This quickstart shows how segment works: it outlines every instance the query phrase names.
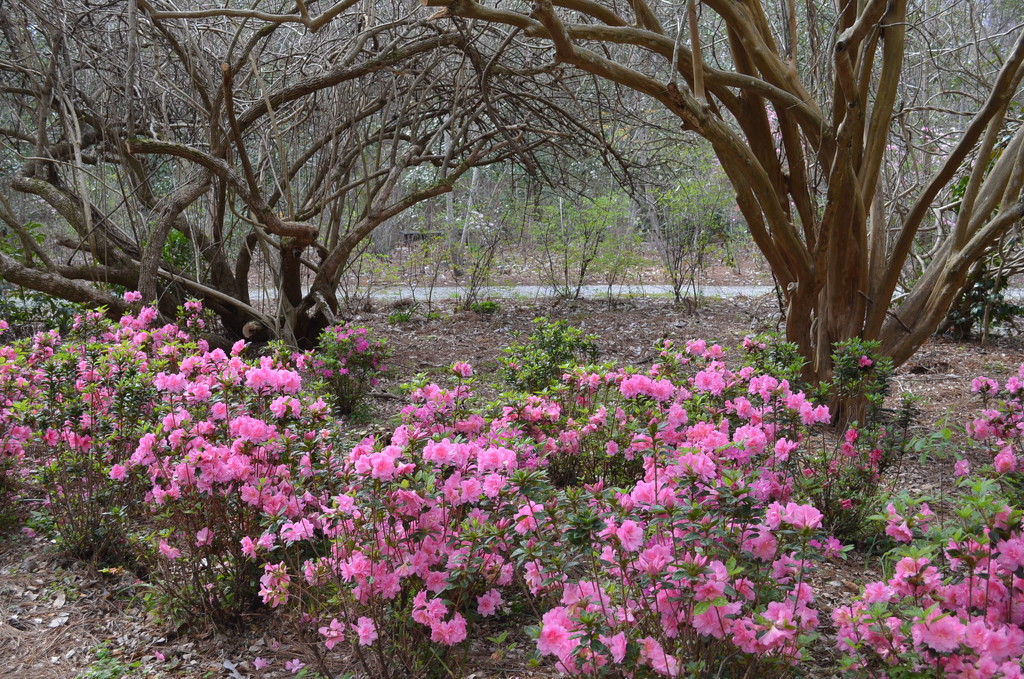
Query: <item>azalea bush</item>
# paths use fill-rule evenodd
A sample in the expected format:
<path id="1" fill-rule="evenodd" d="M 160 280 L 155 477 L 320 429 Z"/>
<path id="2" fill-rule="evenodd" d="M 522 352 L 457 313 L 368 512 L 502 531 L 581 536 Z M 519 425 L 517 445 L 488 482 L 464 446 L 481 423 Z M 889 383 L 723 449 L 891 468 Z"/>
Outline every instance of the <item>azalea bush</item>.
<path id="1" fill-rule="evenodd" d="M 956 466 L 965 487 L 954 521 L 940 522 L 923 498 L 882 496 L 891 440 L 886 420 L 832 428 L 830 409 L 799 389 L 798 367 L 786 352 L 758 339 L 746 339 L 738 366 L 722 346 L 701 340 L 658 346 L 656 363 L 646 368 L 580 366 L 586 356 L 560 363 L 540 393 L 516 392 L 489 404 L 478 401 L 473 367 L 457 362 L 443 383 L 415 382 L 396 422 L 367 436 L 332 418 L 320 355 L 281 349 L 258 357 L 241 341 L 225 352 L 195 337 L 203 329 L 202 306 L 190 302 L 179 324 L 159 326 L 154 308 L 138 306 L 117 322 L 86 313 L 66 336 L 52 331 L 0 350 L 0 462 L 11 487 L 33 469 L 64 550 L 95 557 L 116 543 L 148 583 L 159 614 L 231 624 L 261 612 L 292 628 L 307 650 L 289 669 L 308 664 L 331 676 L 353 657 L 367 675 L 386 677 L 464 676 L 480 643 L 498 633 L 529 634 L 535 658 L 567 674 L 695 677 L 794 676 L 816 638 L 820 615 L 809 573 L 823 559 L 841 558 L 845 549 L 831 533 L 848 529 L 843 517 L 871 512 L 903 551 L 893 553 L 886 576 L 833 616 L 846 669 L 867 676 L 1015 677 L 1024 646 L 1024 538 L 1012 496 L 1019 484 L 1022 373 L 1002 385 L 980 377 L 975 388 L 987 401 L 968 431 L 993 451 L 993 465 L 972 475 L 965 462 Z M 377 352 L 368 336 L 349 329 L 337 334 L 363 357 Z"/>
<path id="2" fill-rule="evenodd" d="M 34 385 L 25 378 L 21 356 L 18 350 L 9 346 L 0 346 L 0 528 L 4 528 L 16 521 L 16 504 L 25 466 L 25 444 L 31 439 L 32 429 L 25 425 L 18 411 L 35 395 Z M 0 320 L 0 335 L 7 331 L 7 322 Z"/>
<path id="3" fill-rule="evenodd" d="M 582 330 L 562 321 L 549 322 L 546 317 L 533 319 L 534 329 L 525 342 L 512 344 L 505 349 L 500 359 L 502 380 L 511 388 L 520 391 L 534 393 L 539 392 L 558 383 L 566 367 L 596 361 L 598 353 L 595 336 L 584 334 Z"/>
<path id="4" fill-rule="evenodd" d="M 753 336 L 746 336 L 741 343 L 743 365 L 752 367 L 759 374 L 769 374 L 781 380 L 787 380 L 794 389 L 803 390 L 808 386 L 803 381 L 801 373 L 807 361 L 800 352 L 799 347 L 793 342 L 787 342 L 780 333 L 766 333 Z"/>
<path id="5" fill-rule="evenodd" d="M 851 421 L 874 417 L 883 406 L 885 397 L 889 393 L 894 369 L 892 359 L 880 353 L 880 342 L 853 338 L 834 344 L 832 355 L 833 374 L 831 380 L 823 386 L 823 393 L 849 410 L 840 424 L 847 424 Z"/>
<path id="6" fill-rule="evenodd" d="M 637 481 L 643 475 L 645 457 L 662 445 L 685 446 L 708 436 L 708 450 L 731 446 L 743 449 L 761 476 L 758 482 L 779 485 L 779 497 L 790 497 L 793 483 L 784 477 L 793 471 L 778 464 L 789 458 L 773 449 L 794 448 L 812 431 L 829 421 L 829 409 L 813 403 L 801 392 L 794 392 L 787 381 L 763 374 L 748 365 L 734 371 L 727 366 L 724 347 L 701 340 L 691 340 L 679 351 L 670 340 L 657 347 L 659 359 L 646 374 L 627 369 L 596 371 L 579 368 L 565 375 L 564 383 L 545 397 L 527 397 L 522 419 L 529 423 L 535 440 L 549 455 L 546 461 L 550 476 L 558 486 L 597 482 L 618 485 Z"/>
<path id="7" fill-rule="evenodd" d="M 891 359 L 879 355 L 877 342 L 850 340 L 836 345 L 833 355 L 834 373 L 830 381 L 814 388 L 815 399 L 824 403 L 839 404 L 844 421 L 830 420 L 830 427 L 800 434 L 813 436 L 814 440 L 786 451 L 787 443 L 778 450 L 778 461 L 788 468 L 787 476 L 795 483 L 795 492 L 823 512 L 826 528 L 843 540 L 862 540 L 871 532 L 869 519 L 892 492 L 893 472 L 915 444 L 912 428 L 916 420 L 914 400 L 910 395 L 902 395 L 894 408 L 885 407 L 892 371 Z M 795 345 L 770 338 L 746 338 L 743 342 L 746 364 L 773 376 L 788 375 L 794 385 L 801 385 L 800 370 L 803 360 Z M 850 419 L 855 411 L 860 419 Z"/>
<path id="8" fill-rule="evenodd" d="M 804 579 L 814 557 L 840 555 L 839 542 L 820 534 L 822 514 L 813 507 L 793 501 L 793 486 L 776 465 L 779 447 L 792 451 L 807 429 L 828 421 L 828 412 L 777 380 L 745 368 L 734 372 L 725 365 L 721 346 L 694 340 L 677 352 L 669 342 L 661 347 L 660 360 L 647 373 L 578 371 L 567 378 L 568 388 L 557 402 L 530 401 L 520 414 L 529 433 L 549 454 L 540 462 L 555 470 L 565 460 L 588 456 L 581 475 L 554 501 L 530 503 L 519 511 L 517 527 L 529 538 L 521 550 L 531 592 L 560 604 L 546 612 L 536 631 L 539 652 L 556 657 L 564 672 L 600 675 L 624 661 L 656 676 L 742 676 L 752 671 L 785 677 L 799 659 L 817 624 L 812 592 Z M 609 459 L 637 462 L 635 478 L 610 475 Z M 587 442 L 589 438 L 606 439 L 600 453 Z M 543 425 L 554 421 L 557 437 Z"/>
<path id="9" fill-rule="evenodd" d="M 873 534 L 869 519 L 891 495 L 898 466 L 915 443 L 909 432 L 910 410 L 905 410 L 899 419 L 893 420 L 881 417 L 863 424 L 855 424 L 840 431 L 818 431 L 815 440 L 795 449 L 789 461 L 793 466 L 790 473 L 800 496 L 806 498 L 823 512 L 825 524 L 832 533 L 844 540 L 860 541 Z"/>
<path id="10" fill-rule="evenodd" d="M 21 402 L 20 417 L 34 430 L 40 454 L 34 461 L 37 480 L 46 493 L 46 503 L 59 544 L 66 553 L 103 562 L 131 562 L 130 536 L 133 532 L 132 520 L 140 510 L 144 484 L 140 478 L 112 484 L 111 471 L 125 465 L 140 436 L 149 429 L 157 393 L 152 382 L 154 371 L 170 358 L 165 351 L 184 335 L 176 325 L 152 327 L 157 311 L 147 306 L 113 324 L 97 311 L 76 316 L 70 333 L 63 337 L 54 331 L 39 334 L 21 346 L 24 352 L 23 377 L 34 385 L 34 396 Z"/>
<path id="11" fill-rule="evenodd" d="M 371 673 L 421 675 L 440 662 L 448 674 L 460 672 L 468 643 L 505 604 L 525 596 L 529 607 L 542 612 L 535 629 L 538 653 L 553 656 L 566 673 L 599 673 L 629 657 L 647 673 L 675 675 L 682 667 L 695 676 L 738 676 L 751 669 L 786 676 L 800 659 L 818 621 L 806 575 L 815 557 L 840 554 L 840 544 L 821 533 L 821 513 L 792 497 L 793 484 L 774 470 L 776 438 L 827 422 L 828 411 L 768 377 L 726 369 L 722 347 L 694 341 L 685 354 L 669 352 L 648 373 L 574 371 L 548 396 L 524 394 L 493 411 L 473 405 L 469 365 L 455 364 L 456 385 L 424 384 L 413 391 L 401 425 L 388 437 L 370 437 L 330 462 L 330 476 L 309 475 L 303 482 L 333 484 L 331 501 L 306 516 L 291 548 L 266 555 L 264 601 L 312 621 L 329 650 L 346 643 Z M 556 470 L 564 461 L 586 454 L 586 470 L 570 480 Z"/>
<path id="12" fill-rule="evenodd" d="M 27 461 L 47 495 L 45 505 L 61 549 L 76 556 L 134 564 L 153 575 L 154 604 L 172 616 L 230 619 L 258 604 L 259 574 L 245 554 L 242 539 L 254 532 L 258 538 L 286 517 L 297 515 L 302 499 L 292 495 L 292 478 L 311 468 L 310 456 L 324 451 L 317 429 L 329 408 L 323 399 L 300 390 L 303 356 L 294 356 L 294 364 L 282 365 L 270 358 L 243 360 L 244 342 L 238 343 L 230 355 L 191 336 L 205 328 L 201 304 L 192 301 L 180 312 L 181 323 L 157 326 L 155 308 L 142 307 L 113 323 L 96 312 L 80 316 L 66 338 L 55 332 L 43 333 L 5 354 L 15 383 L 25 388 L 7 412 L 14 436 L 30 433 L 39 455 Z M 127 293 L 128 302 L 137 302 L 137 293 Z"/>
<path id="13" fill-rule="evenodd" d="M 982 399 L 982 412 L 968 424 L 967 430 L 972 439 L 982 444 L 991 452 L 993 469 L 1002 491 L 1019 504 L 1024 500 L 1024 462 L 1020 461 L 1024 453 L 1024 366 L 1020 367 L 1018 374 L 1010 377 L 1003 384 L 982 375 L 972 381 L 972 391 Z"/>
<path id="14" fill-rule="evenodd" d="M 982 677 L 1016 679 L 1022 676 L 1021 658 L 1024 653 L 1024 538 L 1019 510 L 1005 503 L 992 479 L 965 480 L 965 494 L 959 501 L 955 520 L 948 525 L 924 525 L 924 535 L 889 556 L 895 564 L 886 580 L 867 584 L 858 600 L 833 612 L 833 619 L 838 631 L 839 648 L 844 654 L 843 667 L 865 677 L 907 677 L 944 676 L 954 678 Z M 889 522 L 897 539 L 909 541 L 913 533 L 894 509 Z"/>
<path id="15" fill-rule="evenodd" d="M 737 474 L 719 474 L 696 453 L 670 456 L 666 466 L 651 465 L 646 476 L 627 493 L 599 486 L 566 493 L 564 500 L 526 508 L 517 526 L 529 539 L 521 549 L 531 592 L 558 604 L 546 612 L 535 632 L 539 652 L 555 657 L 562 672 L 599 676 L 623 664 L 640 667 L 642 675 L 709 677 L 741 677 L 753 672 L 770 676 L 788 676 L 801 657 L 818 622 L 813 593 L 805 578 L 812 562 L 822 554 L 821 514 L 812 507 L 795 503 L 761 505 Z M 825 550 L 838 555 L 838 545 L 831 541 Z"/>
<path id="16" fill-rule="evenodd" d="M 299 478 L 320 472 L 331 452 L 323 429 L 330 406 L 320 397 L 304 391 L 298 365 L 277 363 L 270 356 L 248 361 L 241 358 L 245 342 L 238 342 L 229 354 L 219 349 L 201 349 L 175 363 L 175 369 L 156 373 L 152 381 L 160 396 L 153 430 L 141 437 L 125 467 L 112 469 L 111 478 L 126 480 L 137 474 L 148 480 L 146 496 L 151 530 L 145 538 L 148 561 L 160 575 L 156 580 L 164 610 L 177 617 L 203 616 L 216 621 L 228 621 L 257 606 L 263 567 L 252 559 L 257 549 L 268 550 L 278 545 L 278 534 L 288 543 L 293 522 L 301 519 L 309 503 L 316 507 L 323 498 L 297 492 Z"/>
<path id="17" fill-rule="evenodd" d="M 327 387 L 338 415 L 349 415 L 358 407 L 369 392 L 387 372 L 386 362 L 390 353 L 384 340 L 373 336 L 373 332 L 364 327 L 340 325 L 327 328 L 319 335 L 317 348 L 309 357 L 307 367 L 311 374 L 323 380 Z"/>
<path id="18" fill-rule="evenodd" d="M 542 484 L 539 473 L 520 470 L 517 452 L 502 445 L 516 436 L 499 421 L 487 428 L 479 414 L 460 420 L 461 403 L 472 395 L 464 383 L 449 389 L 429 384 L 413 391 L 410 404 L 403 411 L 404 422 L 388 437 L 368 437 L 346 451 L 336 447 L 325 475 L 308 474 L 296 480 L 296 489 L 321 498 L 329 487 L 329 496 L 279 528 L 280 549 L 253 539 L 253 561 L 263 564 L 261 597 L 268 606 L 292 612 L 318 633 L 328 657 L 317 651 L 309 655 L 329 672 L 331 651 L 341 644 L 350 650 L 372 676 L 459 675 L 466 660 L 467 638 L 481 636 L 481 625 L 499 613 L 515 584 L 512 521 L 521 500 L 521 490 L 530 478 Z M 472 374 L 468 364 L 455 364 L 461 381 Z"/>
<path id="19" fill-rule="evenodd" d="M 991 451 L 993 463 L 973 472 L 965 458 L 954 465 L 960 488 L 952 515 L 942 522 L 923 499 L 903 497 L 890 502 L 879 519 L 885 522 L 885 534 L 901 545 L 887 557 L 893 565 L 886 579 L 868 584 L 857 601 L 833 612 L 844 667 L 864 676 L 916 677 L 921 676 L 976 677 L 1017 679 L 1022 676 L 1021 658 L 1024 653 L 1024 530 L 1020 505 L 1020 473 L 1016 464 L 1023 432 L 1021 402 L 1024 366 L 1003 385 L 985 376 L 973 380 L 973 390 L 983 398 L 982 415 L 968 422 L 968 435 Z"/>

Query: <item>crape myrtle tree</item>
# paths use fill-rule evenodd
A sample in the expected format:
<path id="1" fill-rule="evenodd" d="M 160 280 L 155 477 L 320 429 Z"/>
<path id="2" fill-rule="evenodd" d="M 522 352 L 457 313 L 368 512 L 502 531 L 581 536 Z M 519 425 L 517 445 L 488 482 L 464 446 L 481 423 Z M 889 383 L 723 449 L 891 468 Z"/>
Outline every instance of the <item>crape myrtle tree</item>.
<path id="1" fill-rule="evenodd" d="M 229 335 L 275 336 L 305 346 L 338 314 L 337 284 L 354 249 L 381 224 L 421 202 L 446 193 L 473 167 L 514 162 L 536 171 L 536 150 L 594 134 L 590 127 L 570 118 L 560 99 L 576 96 L 559 70 L 494 29 L 468 30 L 463 22 L 436 21 L 413 0 L 318 2 L 227 2 L 0 0 L 0 218 L 7 233 L 0 256 L 0 275 L 10 282 L 72 300 L 122 309 L 116 288 L 139 289 L 169 316 L 186 297 L 199 297 L 220 316 Z M 25 210 L 54 216 L 26 226 Z"/>
<path id="2" fill-rule="evenodd" d="M 975 263 L 1024 215 L 1024 129 L 1019 124 L 1019 90 L 1024 68 L 1024 35 L 1019 12 L 1004 3 L 886 0 L 847 2 L 728 0 L 649 2 L 642 0 L 424 0 L 452 17 L 505 28 L 547 48 L 550 59 L 644 93 L 662 104 L 689 130 L 710 142 L 735 191 L 741 213 L 784 292 L 787 334 L 809 358 L 808 376 L 827 377 L 833 343 L 853 337 L 878 340 L 897 363 L 905 361 L 937 327 Z M 903 137 L 915 120 L 933 118 L 932 134 L 942 134 L 944 148 Z M 922 246 L 921 235 L 932 253 L 913 281 L 900 285 L 908 263 Z M 906 177 L 911 167 L 922 180 L 907 188 L 885 176 Z M 941 217 L 953 224 L 940 233 L 933 227 Z M 948 31 L 936 36 L 937 17 L 946 21 Z"/>

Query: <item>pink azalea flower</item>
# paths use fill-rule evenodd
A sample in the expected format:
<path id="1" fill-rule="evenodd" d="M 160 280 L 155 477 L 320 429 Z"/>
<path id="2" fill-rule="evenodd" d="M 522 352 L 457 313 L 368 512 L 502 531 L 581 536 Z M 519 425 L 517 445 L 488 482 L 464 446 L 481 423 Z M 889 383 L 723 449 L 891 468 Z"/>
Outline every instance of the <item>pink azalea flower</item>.
<path id="1" fill-rule="evenodd" d="M 164 557 L 170 560 L 175 560 L 180 558 L 181 554 L 180 550 L 169 545 L 166 539 L 162 539 L 159 544 L 159 551 Z"/>
<path id="2" fill-rule="evenodd" d="M 501 605 L 502 599 L 500 592 L 493 588 L 486 593 L 478 597 L 478 612 L 481 616 L 486 617 L 493 615 Z"/>
<path id="3" fill-rule="evenodd" d="M 977 393 L 989 393 L 993 394 L 998 392 L 1000 386 L 995 381 L 986 377 L 982 376 L 972 380 L 972 392 Z"/>
<path id="4" fill-rule="evenodd" d="M 996 546 L 999 554 L 998 561 L 1009 570 L 1014 571 L 1018 569 L 1024 569 L 1024 536 L 1018 535 L 1007 540 L 1000 541 Z"/>
<path id="5" fill-rule="evenodd" d="M 924 644 L 941 653 L 952 652 L 958 648 L 964 636 L 965 626 L 952 615 L 944 614 L 938 611 L 933 611 L 924 622 L 915 624 L 911 629 L 911 634 L 915 643 Z"/>
<path id="6" fill-rule="evenodd" d="M 569 632 L 563 625 L 550 623 L 544 625 L 537 640 L 537 647 L 539 652 L 543 655 L 551 654 L 561 658 L 568 655 L 572 647 L 572 641 Z"/>
<path id="7" fill-rule="evenodd" d="M 994 459 L 994 465 L 997 472 L 1003 474 L 1015 471 L 1017 468 L 1017 459 L 1011 448 L 1007 446 L 1001 450 Z"/>
<path id="8" fill-rule="evenodd" d="M 774 445 L 775 459 L 780 462 L 784 462 L 788 461 L 790 454 L 799 447 L 799 443 L 783 438 L 779 438 Z"/>
<path id="9" fill-rule="evenodd" d="M 623 549 L 629 552 L 638 551 L 643 544 L 644 536 L 644 531 L 642 527 L 633 520 L 626 520 L 622 524 L 616 531 L 616 535 L 619 539 Z"/>
<path id="10" fill-rule="evenodd" d="M 822 513 L 817 509 L 810 505 L 799 505 L 795 503 L 790 503 L 786 506 L 782 519 L 787 523 L 799 530 L 805 529 L 814 530 L 821 526 L 823 517 Z"/>
<path id="11" fill-rule="evenodd" d="M 432 634 L 430 640 L 448 646 L 452 646 L 465 640 L 467 636 L 467 628 L 465 619 L 461 614 L 455 613 L 451 620 L 443 622 L 436 622 L 431 625 Z"/>
<path id="12" fill-rule="evenodd" d="M 611 654 L 613 662 L 617 664 L 624 660 L 627 648 L 627 640 L 624 633 L 620 632 L 615 635 L 610 637 L 605 635 L 600 635 L 599 640 L 607 646 Z"/>
<path id="13" fill-rule="evenodd" d="M 314 533 L 314 526 L 308 519 L 304 518 L 296 522 L 287 522 L 282 526 L 280 534 L 282 539 L 289 544 L 296 541 L 307 539 L 312 537 Z"/>
<path id="14" fill-rule="evenodd" d="M 374 621 L 370 618 L 364 616 L 359 618 L 357 622 L 353 627 L 358 635 L 359 639 L 359 644 L 364 646 L 369 645 L 378 639 L 378 635 Z"/>
<path id="15" fill-rule="evenodd" d="M 196 537 L 196 546 L 199 547 L 207 546 L 213 543 L 214 531 L 208 527 L 204 527 L 197 532 Z"/>
<path id="16" fill-rule="evenodd" d="M 913 540 L 913 533 L 909 527 L 907 522 L 903 521 L 897 524 L 891 520 L 887 525 L 885 530 L 886 534 L 898 542 L 909 543 Z"/>
<path id="17" fill-rule="evenodd" d="M 882 582 L 873 582 L 865 585 L 862 600 L 866 603 L 875 603 L 883 601 L 888 601 L 894 594 L 892 589 Z"/>
<path id="18" fill-rule="evenodd" d="M 344 632 L 343 625 L 336 619 L 332 619 L 329 625 L 319 628 L 318 632 L 325 637 L 325 644 L 329 651 L 337 644 L 344 640 Z"/>

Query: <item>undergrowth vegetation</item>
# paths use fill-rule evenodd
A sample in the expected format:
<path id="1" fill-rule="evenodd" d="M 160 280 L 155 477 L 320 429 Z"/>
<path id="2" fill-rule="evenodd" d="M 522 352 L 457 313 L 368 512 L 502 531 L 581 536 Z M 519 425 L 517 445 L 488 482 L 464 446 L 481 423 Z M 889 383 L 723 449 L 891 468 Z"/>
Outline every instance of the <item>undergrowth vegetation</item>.
<path id="1" fill-rule="evenodd" d="M 89 312 L 66 334 L 47 332 L 0 348 L 2 510 L 13 519 L 16 501 L 34 487 L 47 493 L 39 508 L 62 551 L 132 569 L 151 584 L 151 609 L 167 621 L 235 625 L 258 613 L 301 631 L 309 653 L 294 662 L 333 677 L 342 647 L 370 676 L 463 676 L 474 667 L 474 644 L 500 633 L 530 636 L 536 663 L 553 663 L 563 673 L 592 676 L 767 677 L 811 676 L 827 669 L 809 662 L 811 649 L 829 643 L 843 670 L 862 677 L 1019 677 L 1024 644 L 1024 545 L 1020 513 L 1024 370 L 1002 383 L 979 377 L 984 410 L 967 428 L 976 443 L 993 451 L 993 464 L 976 470 L 958 462 L 961 490 L 943 521 L 919 498 L 891 497 L 891 471 L 913 447 L 909 406 L 889 413 L 884 407 L 891 367 L 870 342 L 837 346 L 835 380 L 814 391 L 799 383 L 800 363 L 791 345 L 750 337 L 734 353 L 704 340 L 661 344 L 655 364 L 646 367 L 594 366 L 596 345 L 575 328 L 539 320 L 533 337 L 505 354 L 503 377 L 514 389 L 492 404 L 480 401 L 473 367 L 455 362 L 448 380 L 416 384 L 394 424 L 362 438 L 336 412 L 351 413 L 385 369 L 386 349 L 365 327 L 326 330 L 320 351 L 294 354 L 278 346 L 259 356 L 242 341 L 226 352 L 198 338 L 204 322 L 200 305 L 191 302 L 180 324 L 157 326 L 155 309 L 140 306 L 116 323 Z M 829 611 L 816 598 L 814 571 L 868 538 L 891 544 L 884 580 L 869 584 L 853 602 Z M 849 416 L 837 427 L 827 404 L 841 403 Z"/>

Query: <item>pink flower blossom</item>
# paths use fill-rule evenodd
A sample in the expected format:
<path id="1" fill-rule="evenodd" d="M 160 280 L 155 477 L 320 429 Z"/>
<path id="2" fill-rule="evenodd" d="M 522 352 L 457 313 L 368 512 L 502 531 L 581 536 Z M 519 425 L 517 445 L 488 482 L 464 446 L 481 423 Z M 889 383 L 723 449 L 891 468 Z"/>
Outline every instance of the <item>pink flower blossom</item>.
<path id="1" fill-rule="evenodd" d="M 813 530 L 820 528 L 823 517 L 822 513 L 817 509 L 810 505 L 801 505 L 794 503 L 787 503 L 781 520 L 799 530 Z"/>
<path id="2" fill-rule="evenodd" d="M 615 532 L 624 550 L 630 552 L 634 552 L 639 550 L 643 543 L 644 537 L 644 531 L 642 527 L 633 520 L 625 520 Z"/>
<path id="3" fill-rule="evenodd" d="M 1004 474 L 1016 471 L 1017 467 L 1017 458 L 1010 447 L 1006 446 L 994 457 L 994 466 L 997 472 Z"/>
<path id="4" fill-rule="evenodd" d="M 780 462 L 787 462 L 791 453 L 799 447 L 799 443 L 787 439 L 783 437 L 777 440 L 774 446 L 775 459 Z"/>
<path id="5" fill-rule="evenodd" d="M 467 636 L 467 626 L 464 618 L 460 613 L 455 613 L 450 621 L 436 622 L 431 625 L 431 640 L 436 643 L 440 643 L 447 646 L 452 646 L 465 640 Z"/>
<path id="6" fill-rule="evenodd" d="M 477 598 L 478 604 L 477 611 L 482 617 L 487 617 L 495 614 L 502 602 L 502 598 L 500 592 L 496 589 L 492 588 L 486 593 Z"/>
<path id="7" fill-rule="evenodd" d="M 332 619 L 328 626 L 319 627 L 318 631 L 325 639 L 325 646 L 330 650 L 344 639 L 344 629 L 342 624 L 336 619 Z"/>
<path id="8" fill-rule="evenodd" d="M 999 391 L 999 387 L 998 383 L 991 379 L 983 376 L 973 379 L 971 385 L 973 393 L 994 394 Z"/>
<path id="9" fill-rule="evenodd" d="M 612 636 L 599 635 L 599 640 L 607 646 L 611 654 L 612 660 L 616 664 L 620 663 L 624 660 L 627 649 L 627 639 L 624 633 L 620 632 Z"/>
<path id="10" fill-rule="evenodd" d="M 166 539 L 162 539 L 159 543 L 159 552 L 166 558 L 170 560 L 175 560 L 180 558 L 181 554 L 180 550 L 169 545 Z"/>
<path id="11" fill-rule="evenodd" d="M 210 545 L 213 543 L 214 531 L 208 527 L 204 527 L 198 531 L 196 535 L 196 539 L 195 543 L 197 547 L 201 547 Z"/>
<path id="12" fill-rule="evenodd" d="M 369 645 L 378 639 L 378 635 L 374 621 L 370 618 L 366 617 L 359 617 L 356 624 L 353 627 L 357 634 L 359 639 L 359 644 L 364 646 Z"/>
<path id="13" fill-rule="evenodd" d="M 296 522 L 287 522 L 282 525 L 280 535 L 282 540 L 289 544 L 296 541 L 310 539 L 314 533 L 314 526 L 307 518 L 303 518 Z"/>
<path id="14" fill-rule="evenodd" d="M 555 655 L 561 658 L 568 655 L 573 645 L 569 631 L 563 625 L 554 623 L 548 623 L 543 626 L 537 640 L 537 649 L 543 655 Z"/>
<path id="15" fill-rule="evenodd" d="M 946 653 L 954 651 L 959 647 L 965 631 L 965 626 L 953 616 L 935 610 L 931 612 L 925 621 L 913 625 L 911 629 L 912 637 L 917 644 L 924 644 L 941 653 Z"/>
<path id="16" fill-rule="evenodd" d="M 913 531 L 908 527 L 908 523 L 905 521 L 898 523 L 891 521 L 886 526 L 885 532 L 896 541 L 909 544 L 913 539 Z"/>

